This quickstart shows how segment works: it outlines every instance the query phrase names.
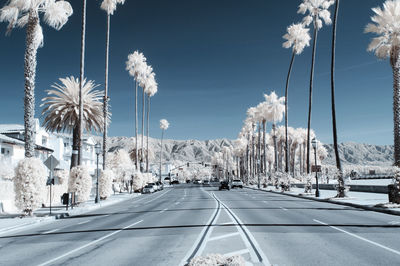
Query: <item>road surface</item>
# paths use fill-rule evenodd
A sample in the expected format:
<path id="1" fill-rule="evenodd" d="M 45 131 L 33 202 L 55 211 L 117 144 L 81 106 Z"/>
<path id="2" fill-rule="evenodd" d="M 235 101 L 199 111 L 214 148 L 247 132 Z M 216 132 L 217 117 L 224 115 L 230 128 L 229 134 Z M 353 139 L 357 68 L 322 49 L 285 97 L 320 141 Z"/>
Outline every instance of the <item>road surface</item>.
<path id="1" fill-rule="evenodd" d="M 183 184 L 149 195 L 144 195 L 85 214 L 70 217 L 17 232 L 6 233 L 0 236 L 0 265 L 184 265 L 195 256 L 216 253 L 243 256 L 249 265 L 400 265 L 400 217 L 332 204 L 247 189 L 236 189 L 228 191 L 218 191 L 218 187 Z"/>

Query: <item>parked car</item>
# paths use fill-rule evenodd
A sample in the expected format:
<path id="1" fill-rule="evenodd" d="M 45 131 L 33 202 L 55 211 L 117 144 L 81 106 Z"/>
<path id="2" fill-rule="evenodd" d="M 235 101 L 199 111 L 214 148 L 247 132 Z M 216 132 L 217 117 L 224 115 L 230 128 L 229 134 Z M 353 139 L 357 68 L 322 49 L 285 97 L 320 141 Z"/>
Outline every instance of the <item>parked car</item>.
<path id="1" fill-rule="evenodd" d="M 188 183 L 192 182 L 188 179 L 187 181 L 186 179 L 186 183 L 190 184 Z"/>
<path id="2" fill-rule="evenodd" d="M 237 187 L 242 188 L 243 188 L 243 182 L 240 180 L 233 180 L 231 186 L 233 188 Z"/>
<path id="3" fill-rule="evenodd" d="M 156 185 L 157 185 L 159 190 L 163 190 L 164 188 L 164 184 L 162 182 L 158 181 L 157 180 Z"/>
<path id="4" fill-rule="evenodd" d="M 144 194 L 148 194 L 156 192 L 155 191 L 152 185 L 147 185 L 142 189 L 142 193 Z"/>
<path id="5" fill-rule="evenodd" d="M 198 179 L 197 179 L 192 183 L 197 184 L 202 184 L 202 180 Z"/>
<path id="6" fill-rule="evenodd" d="M 155 183 L 149 183 L 147 184 L 153 186 L 154 191 L 156 191 L 160 190 L 157 184 Z"/>
<path id="7" fill-rule="evenodd" d="M 228 181 L 223 181 L 220 183 L 219 190 L 225 189 L 230 190 L 231 186 L 230 188 L 230 185 Z"/>
<path id="8" fill-rule="evenodd" d="M 206 186 L 210 185 L 210 181 L 208 180 L 204 180 L 203 183 L 203 185 L 208 185 Z"/>
<path id="9" fill-rule="evenodd" d="M 173 184 L 179 184 L 181 183 L 177 180 L 174 180 L 170 183 Z"/>

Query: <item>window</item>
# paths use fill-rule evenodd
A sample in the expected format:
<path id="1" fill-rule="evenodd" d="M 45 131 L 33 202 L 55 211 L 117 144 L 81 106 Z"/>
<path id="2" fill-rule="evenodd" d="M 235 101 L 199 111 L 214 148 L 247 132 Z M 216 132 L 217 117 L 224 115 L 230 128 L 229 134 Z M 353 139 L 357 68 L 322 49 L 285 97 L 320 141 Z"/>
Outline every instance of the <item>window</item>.
<path id="1" fill-rule="evenodd" d="M 1 154 L 5 154 L 5 148 L 1 148 Z"/>

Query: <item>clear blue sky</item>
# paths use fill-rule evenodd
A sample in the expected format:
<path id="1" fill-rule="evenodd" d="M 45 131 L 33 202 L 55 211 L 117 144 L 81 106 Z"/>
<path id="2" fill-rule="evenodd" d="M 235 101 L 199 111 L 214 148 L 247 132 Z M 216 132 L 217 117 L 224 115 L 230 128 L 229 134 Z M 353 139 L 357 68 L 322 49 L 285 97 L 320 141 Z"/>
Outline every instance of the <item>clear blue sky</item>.
<path id="1" fill-rule="evenodd" d="M 296 12 L 301 0 L 274 1 L 256 0 L 241 1 L 235 0 L 151 0 L 141 1 L 127 0 L 124 6 L 119 6 L 111 21 L 110 93 L 113 116 L 109 134 L 113 136 L 132 136 L 134 131 L 134 94 L 133 80 L 125 70 L 125 62 L 128 54 L 136 50 L 142 51 L 156 72 L 160 90 L 152 100 L 151 123 L 151 136 L 160 137 L 159 120 L 164 117 L 169 120 L 171 125 L 165 137 L 176 139 L 195 139 L 236 138 L 245 118 L 247 108 L 264 100 L 263 94 L 274 90 L 282 97 L 291 51 L 282 48 L 282 37 L 288 25 L 303 18 Z M 337 107 L 339 142 L 350 141 L 375 144 L 393 144 L 392 97 L 393 93 L 391 69 L 388 61 L 378 61 L 366 48 L 372 36 L 362 33 L 372 14 L 371 8 L 380 5 L 384 1 L 370 0 L 342 1 L 339 18 L 337 52 Z M 37 98 L 37 117 L 41 113 L 40 102 L 48 88 L 60 77 L 79 75 L 81 7 L 78 0 L 71 1 L 75 12 L 67 25 L 58 32 L 44 24 L 45 46 L 39 50 L 36 94 Z M 0 35 L 1 81 L 0 123 L 23 123 L 23 60 L 25 44 L 25 30 L 15 29 L 10 36 Z M 312 126 L 323 142 L 332 144 L 330 106 L 330 47 L 332 26 L 327 26 L 320 31 L 317 52 L 314 101 Z M 99 9 L 100 0 L 88 0 L 86 76 L 100 84 L 104 84 L 105 13 Z M 289 96 L 289 124 L 294 127 L 306 127 L 311 48 L 307 48 L 303 54 L 296 58 Z M 1 32 L 5 33 L 6 23 L 0 25 Z"/>

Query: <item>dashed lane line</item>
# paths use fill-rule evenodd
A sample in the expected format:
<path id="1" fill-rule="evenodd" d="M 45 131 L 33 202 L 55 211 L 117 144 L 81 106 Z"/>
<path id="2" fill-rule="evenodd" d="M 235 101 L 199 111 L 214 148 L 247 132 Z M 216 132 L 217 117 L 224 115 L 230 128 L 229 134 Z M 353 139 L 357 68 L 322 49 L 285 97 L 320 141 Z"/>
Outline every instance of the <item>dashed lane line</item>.
<path id="1" fill-rule="evenodd" d="M 88 220 L 84 221 L 77 224 L 80 225 L 90 222 L 92 220 Z"/>
<path id="2" fill-rule="evenodd" d="M 166 208 L 162 210 L 159 212 L 162 213 L 168 210 L 168 208 Z"/>
<path id="3" fill-rule="evenodd" d="M 144 221 L 142 220 L 141 220 L 127 226 L 122 229 L 116 231 L 106 235 L 96 240 L 90 242 L 82 246 L 72 250 L 64 254 L 53 259 L 47 261 L 39 265 L 39 266 L 43 266 L 51 264 L 70 255 L 88 247 L 98 243 L 99 242 L 112 236 L 120 232 L 138 224 Z"/>
<path id="4" fill-rule="evenodd" d="M 325 225 L 331 228 L 346 234 L 353 237 L 371 244 L 386 250 L 393 253 L 397 255 L 400 255 L 400 251 L 398 251 L 383 245 L 373 241 L 369 240 L 365 238 L 349 232 L 334 226 L 332 226 L 319 220 L 313 219 L 316 222 L 320 224 Z"/>
<path id="5" fill-rule="evenodd" d="M 60 230 L 60 228 L 56 229 L 50 230 L 48 231 L 42 233 L 44 234 L 50 234 Z"/>

